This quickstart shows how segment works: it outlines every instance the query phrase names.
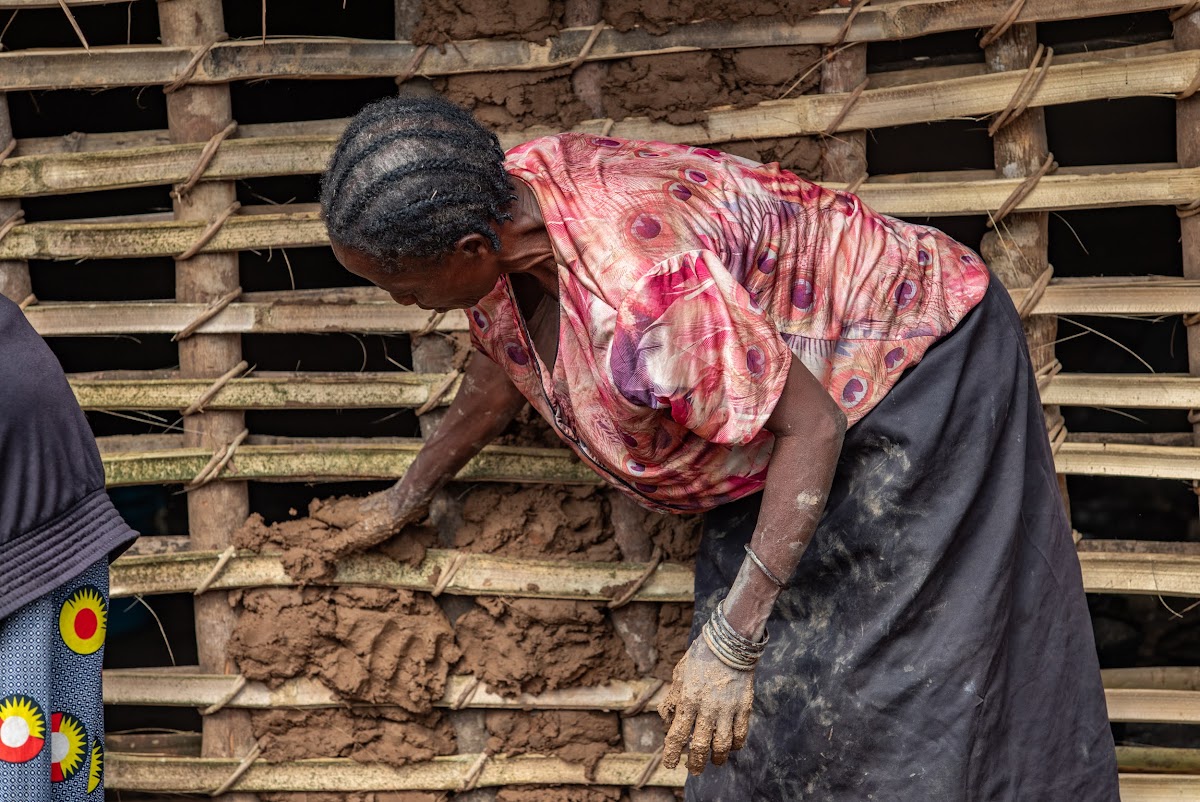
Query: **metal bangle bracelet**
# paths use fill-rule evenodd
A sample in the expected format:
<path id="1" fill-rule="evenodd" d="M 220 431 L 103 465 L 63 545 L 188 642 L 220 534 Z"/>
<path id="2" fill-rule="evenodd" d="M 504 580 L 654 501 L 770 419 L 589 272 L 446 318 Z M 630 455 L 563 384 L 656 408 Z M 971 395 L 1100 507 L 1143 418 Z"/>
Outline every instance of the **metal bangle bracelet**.
<path id="1" fill-rule="evenodd" d="M 755 553 L 747 542 L 744 548 L 746 553 L 756 566 L 773 584 L 782 589 L 786 587 L 786 583 L 775 575 L 762 561 Z"/>

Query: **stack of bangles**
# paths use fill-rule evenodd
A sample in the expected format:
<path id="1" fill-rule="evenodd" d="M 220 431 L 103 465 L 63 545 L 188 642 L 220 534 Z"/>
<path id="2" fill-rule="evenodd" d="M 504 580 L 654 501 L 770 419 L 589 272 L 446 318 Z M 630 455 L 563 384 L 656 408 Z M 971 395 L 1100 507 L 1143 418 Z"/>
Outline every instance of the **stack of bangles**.
<path id="1" fill-rule="evenodd" d="M 753 670 L 763 653 L 770 636 L 765 632 L 761 641 L 757 642 L 751 641 L 734 630 L 725 617 L 723 610 L 724 599 L 715 608 L 709 620 L 702 629 L 702 636 L 710 651 L 723 663 L 731 668 L 742 671 L 749 671 Z"/>

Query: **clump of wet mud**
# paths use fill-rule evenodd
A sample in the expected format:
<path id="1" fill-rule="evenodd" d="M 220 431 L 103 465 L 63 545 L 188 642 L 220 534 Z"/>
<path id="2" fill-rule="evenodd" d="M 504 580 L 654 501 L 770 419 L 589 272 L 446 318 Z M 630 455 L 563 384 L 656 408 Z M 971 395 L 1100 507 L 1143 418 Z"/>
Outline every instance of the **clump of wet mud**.
<path id="1" fill-rule="evenodd" d="M 392 791 L 394 792 L 339 792 L 335 793 L 317 792 L 280 792 L 260 793 L 256 796 L 263 802 L 445 802 L 448 798 L 448 794 L 440 792 Z"/>
<path id="2" fill-rule="evenodd" d="M 434 80 L 434 87 L 452 101 L 470 110 L 482 124 L 496 130 L 514 130 L 546 125 L 558 129 L 568 129 L 580 122 L 593 116 L 573 92 L 568 69 L 546 71 L 481 73 L 448 76 Z"/>
<path id="3" fill-rule="evenodd" d="M 636 669 L 603 609 L 596 604 L 528 599 L 482 598 L 475 599 L 475 607 L 457 620 L 456 630 L 463 657 L 458 666 L 460 673 L 472 673 L 494 691 L 512 697 L 522 692 L 535 693 L 562 687 L 601 685 L 611 679 L 632 679 L 636 674 Z"/>
<path id="4" fill-rule="evenodd" d="M 517 415 L 501 435 L 492 442 L 496 445 L 557 448 L 564 447 L 564 442 L 555 432 L 552 426 L 531 406 L 526 405 Z"/>
<path id="5" fill-rule="evenodd" d="M 602 6 L 604 19 L 619 30 L 625 31 L 640 27 L 654 34 L 666 33 L 673 25 L 694 21 L 708 20 L 735 21 L 751 17 L 776 17 L 792 22 L 809 16 L 817 11 L 834 5 L 833 0 L 801 0 L 795 3 L 782 0 L 679 0 L 655 3 L 642 0 L 604 0 Z"/>
<path id="6" fill-rule="evenodd" d="M 290 576 L 303 581 L 321 581 L 334 578 L 335 570 L 332 561 L 356 550 L 347 532 L 360 520 L 362 498 L 346 496 L 309 501 L 308 516 L 269 524 L 256 512 L 232 535 L 233 546 L 258 552 L 275 551 L 280 553 L 283 566 Z M 427 548 L 436 544 L 437 534 L 433 527 L 422 525 L 410 525 L 374 549 L 395 560 L 415 565 L 423 561 Z"/>
<path id="7" fill-rule="evenodd" d="M 422 0 L 419 24 L 414 31 L 413 39 L 417 44 L 436 43 L 485 37 L 494 38 L 517 38 L 532 41 L 541 41 L 555 34 L 561 28 L 565 3 L 563 0 L 507 0 L 503 3 L 492 0 Z"/>
<path id="8" fill-rule="evenodd" d="M 622 749 L 618 715 L 610 713 L 581 711 L 543 711 L 527 712 L 488 711 L 485 720 L 489 735 L 488 748 L 491 752 L 511 755 L 530 754 L 553 754 L 566 761 L 583 765 L 589 782 L 594 779 L 597 766 L 604 755 Z"/>
<path id="9" fill-rule="evenodd" d="M 470 551 L 525 558 L 572 557 L 583 560 L 606 561 L 619 559 L 619 554 L 608 519 L 606 500 L 602 492 L 590 487 L 499 485 L 476 486 L 463 501 L 462 524 L 454 535 L 454 547 Z"/>
<path id="10" fill-rule="evenodd" d="M 691 604 L 663 603 L 659 609 L 655 643 L 657 659 L 652 674 L 657 678 L 670 682 L 674 668 L 687 650 L 694 609 Z"/>
<path id="11" fill-rule="evenodd" d="M 442 611 L 430 596 L 402 590 L 371 588 L 274 588 L 245 591 L 241 598 L 243 609 L 229 644 L 229 653 L 245 677 L 277 687 L 288 678 L 305 677 L 316 679 L 348 701 L 398 706 L 411 714 L 428 714 L 434 701 L 443 697 L 451 665 L 461 657 L 451 627 Z"/>
<path id="12" fill-rule="evenodd" d="M 440 711 L 416 717 L 393 707 L 372 708 L 295 710 L 279 709 L 253 712 L 251 717 L 254 734 L 262 746 L 264 760 L 280 761 L 336 757 L 348 757 L 361 762 L 378 762 L 395 765 L 424 761 L 439 755 L 453 754 L 456 749 L 454 730 L 445 716 Z"/>

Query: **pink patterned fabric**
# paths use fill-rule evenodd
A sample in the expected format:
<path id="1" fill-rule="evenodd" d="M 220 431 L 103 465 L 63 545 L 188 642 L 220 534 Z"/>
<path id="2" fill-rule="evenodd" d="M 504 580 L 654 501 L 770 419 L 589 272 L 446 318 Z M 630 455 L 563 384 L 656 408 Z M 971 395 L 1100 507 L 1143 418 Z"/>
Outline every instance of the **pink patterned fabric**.
<path id="1" fill-rule="evenodd" d="M 565 133 L 532 141 L 509 151 L 506 170 L 533 188 L 559 262 L 560 335 L 554 366 L 541 364 L 505 279 L 469 313 L 474 345 L 505 369 L 519 389 L 572 447 L 604 477 L 648 507 L 679 511 L 702 511 L 762 489 L 774 437 L 763 428 L 780 396 L 794 354 L 826 388 L 854 424 L 883 398 L 905 369 L 917 363 L 930 345 L 951 330 L 984 295 L 990 275 L 978 256 L 936 229 L 910 224 L 870 211 L 853 195 L 827 190 L 783 170 L 709 149 Z"/>

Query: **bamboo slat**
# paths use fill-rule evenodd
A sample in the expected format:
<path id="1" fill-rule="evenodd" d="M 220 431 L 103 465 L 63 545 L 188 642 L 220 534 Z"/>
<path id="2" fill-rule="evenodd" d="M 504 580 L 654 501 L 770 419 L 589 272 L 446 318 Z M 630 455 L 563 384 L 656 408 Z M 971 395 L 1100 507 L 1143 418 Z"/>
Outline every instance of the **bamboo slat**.
<path id="1" fill-rule="evenodd" d="M 1118 745 L 1116 749 L 1119 772 L 1157 774 L 1200 775 L 1200 749 L 1140 746 L 1128 746 Z"/>
<path id="2" fill-rule="evenodd" d="M 1140 688 L 1164 690 L 1200 691 L 1200 667 L 1188 667 L 1171 666 L 1167 667 L 1145 667 L 1101 670 L 1102 676 L 1105 687 L 1115 689 L 1136 689 Z"/>
<path id="3" fill-rule="evenodd" d="M 259 682 L 248 682 L 238 691 L 236 676 L 147 669 L 118 669 L 104 671 L 104 703 L 112 705 L 135 705 L 205 707 L 224 700 L 226 707 L 254 709 L 339 707 L 346 703 L 316 680 L 298 679 L 283 682 L 275 690 Z M 602 686 L 563 688 L 536 694 L 523 694 L 512 698 L 501 696 L 480 685 L 469 697 L 464 707 L 471 708 L 522 710 L 620 710 L 629 706 L 657 681 L 650 677 L 630 681 L 616 680 Z M 1110 721 L 1150 723 L 1200 724 L 1200 690 L 1129 687 L 1105 688 Z M 444 697 L 434 703 L 438 707 L 452 707 L 474 680 L 468 676 L 449 677 Z M 668 683 L 658 689 L 646 705 L 651 710 L 670 692 Z"/>
<path id="4" fill-rule="evenodd" d="M 207 227 L 204 222 L 130 221 L 103 222 L 43 222 L 16 226 L 0 243 L 0 259 L 74 259 L 173 256 L 185 251 Z M 1182 204 L 1200 196 L 1200 168 L 1175 168 L 1134 173 L 1046 176 L 1016 208 L 1023 211 Z M 985 214 L 998 208 L 1020 182 L 1014 178 L 958 182 L 914 182 L 910 184 L 867 182 L 857 192 L 864 202 L 876 211 L 900 217 L 954 216 Z M 259 249 L 320 246 L 328 243 L 324 226 L 314 211 L 289 214 L 244 214 L 231 217 L 216 236 L 201 249 L 201 253 Z"/>
<path id="5" fill-rule="evenodd" d="M 350 759 L 322 759 L 272 763 L 257 760 L 233 787 L 239 791 L 357 791 L 452 790 L 460 789 L 479 755 L 466 754 L 435 758 L 430 761 L 395 767 L 380 763 L 360 763 Z M 220 786 L 240 764 L 236 759 L 177 758 L 106 754 L 105 787 L 112 790 L 187 793 L 206 793 Z M 488 760 L 476 784 L 480 787 L 511 785 L 577 784 L 634 785 L 651 758 L 651 754 L 619 753 L 603 756 L 591 781 L 585 775 L 584 766 L 552 757 L 534 756 L 507 757 L 498 755 Z M 682 765 L 673 770 L 659 766 L 645 783 L 651 786 L 681 787 L 687 772 Z"/>
<path id="6" fill-rule="evenodd" d="M 410 42 L 326 37 L 280 37 L 264 40 L 257 37 L 216 43 L 199 61 L 189 82 L 203 84 L 272 78 L 313 78 L 336 79 L 391 76 L 413 59 L 416 49 Z M 0 85 L 1 89 L 103 88 L 169 83 L 181 75 L 195 51 L 184 47 L 130 45 L 107 47 L 22 50 L 0 56 Z M 583 60 L 598 61 L 636 56 L 710 49 L 829 43 L 838 37 L 847 13 L 843 10 L 826 10 L 793 24 L 778 21 L 702 22 L 676 26 L 660 37 L 638 29 L 623 33 L 606 26 L 596 38 Z M 589 28 L 569 28 L 542 43 L 513 40 L 486 39 L 458 42 L 451 48 L 428 51 L 421 60 L 419 74 L 431 76 L 500 71 L 535 71 L 564 67 L 576 60 L 591 32 Z M 935 33 L 992 26 L 1009 8 L 1005 0 L 911 0 L 868 8 L 858 14 L 846 34 L 846 41 L 881 41 L 906 39 Z M 1063 0 L 1033 0 L 1021 11 L 1020 21 L 1071 19 L 1079 17 L 1079 7 Z M 1169 8 L 1176 4 L 1159 0 L 1093 0 L 1086 11 L 1089 17 Z M 17 0 L 5 0 L 0 7 L 24 6 Z M 31 6 L 56 5 L 48 0 L 31 0 Z"/>
<path id="7" fill-rule="evenodd" d="M 354 408 L 417 408 L 428 400 L 430 391 L 445 381 L 445 374 L 365 373 L 340 373 L 293 373 L 231 380 L 204 407 L 209 410 L 238 409 L 331 409 Z M 212 384 L 208 381 L 176 378 L 91 378 L 70 377 L 71 386 L 81 407 L 86 410 L 144 410 L 185 408 Z M 439 406 L 448 405 L 461 380 L 457 380 L 438 402 Z"/>
<path id="8" fill-rule="evenodd" d="M 444 592 L 459 595 L 488 595 L 604 601 L 614 597 L 616 588 L 635 579 L 646 566 L 636 562 L 604 563 L 526 560 L 471 553 Z M 1078 551 L 1086 592 L 1200 596 L 1200 554 L 1183 553 L 1164 551 Z M 217 562 L 217 552 L 186 552 L 120 558 L 111 567 L 112 596 L 187 592 L 193 590 Z M 413 567 L 376 555 L 360 555 L 341 561 L 336 579 L 339 584 L 392 587 L 429 591 L 441 568 L 449 564 L 455 552 L 431 549 L 422 565 Z M 234 557 L 211 586 L 223 589 L 266 586 L 290 586 L 295 584 L 275 556 L 244 553 Z M 692 601 L 693 572 L 681 566 L 664 563 L 634 598 L 649 601 Z"/>
<path id="9" fill-rule="evenodd" d="M 121 733 L 111 732 L 105 734 L 105 747 L 106 753 L 114 752 L 165 755 L 184 757 L 200 757 L 202 736 L 199 732 L 133 733 Z"/>
<path id="10" fill-rule="evenodd" d="M 1041 396 L 1044 403 L 1068 406 L 1093 406 L 1137 408 L 1188 409 L 1200 408 L 1200 379 L 1186 374 L 1103 374 L 1061 373 L 1051 379 Z"/>
<path id="11" fill-rule="evenodd" d="M 1059 473 L 1083 475 L 1116 476 L 1185 480 L 1200 479 L 1200 447 L 1178 447 L 1100 443 L 1068 442 L 1062 444 L 1055 455 L 1055 466 Z"/>
<path id="12" fill-rule="evenodd" d="M 468 754 L 442 757 L 397 768 L 379 763 L 359 763 L 350 759 L 323 759 L 273 763 L 257 760 L 233 787 L 240 791 L 324 791 L 453 790 L 461 788 L 478 755 Z M 239 761 L 230 759 L 155 757 L 112 753 L 106 756 L 106 788 L 118 791 L 206 793 L 219 786 L 238 767 Z M 651 758 L 649 754 L 621 753 L 603 756 L 591 781 L 585 777 L 583 765 L 568 763 L 558 758 L 528 755 L 510 758 L 498 755 L 487 761 L 477 783 L 480 788 L 508 785 L 634 785 Z M 1141 774 L 1121 774 L 1120 791 L 1122 802 L 1193 802 L 1200 793 L 1200 776 Z M 682 787 L 687 772 L 682 764 L 672 771 L 658 766 L 646 784 L 657 787 Z"/>
<path id="13" fill-rule="evenodd" d="M 0 168 L 0 196 L 25 196 L 167 184 L 184 180 L 196 163 L 199 145 L 158 145 L 117 150 L 24 155 L 6 160 Z M 846 92 L 765 102 L 747 109 L 723 108 L 710 110 L 705 122 L 678 126 L 639 117 L 615 122 L 596 120 L 579 123 L 577 130 L 598 132 L 612 125 L 610 134 L 625 138 L 709 144 L 746 139 L 814 134 L 824 131 L 847 103 Z M 997 73 L 866 90 L 858 100 L 838 130 L 855 130 L 987 115 L 1005 108 L 1021 76 Z M 1052 67 L 1033 102 L 1034 106 L 1138 96 L 1161 96 L 1183 90 L 1200 65 L 1200 54 L 1188 51 L 1118 60 L 1096 59 Z M 234 138 L 224 142 L 204 175 L 208 180 L 317 173 L 324 169 L 344 120 L 322 121 L 323 132 L 292 136 Z M 558 131 L 536 128 L 500 134 L 506 148 L 532 137 Z M 899 207 L 885 209 L 881 204 L 899 202 L 886 194 L 867 201 L 884 212 L 916 214 Z M 4 76 L 4 61 L 14 54 L 0 54 L 0 83 Z M 996 209 L 1013 187 L 985 208 Z M 1106 196 L 1119 188 L 1110 188 L 1094 203 L 1107 205 Z M 944 201 L 944 206 L 978 201 L 964 200 Z M 956 213 L 928 210 L 922 214 Z"/>
<path id="14" fill-rule="evenodd" d="M 326 443 L 248 446 L 240 447 L 220 478 L 230 480 L 309 482 L 321 481 L 392 480 L 399 478 L 411 463 L 420 447 L 420 440 L 407 444 L 330 444 Z M 506 447 L 487 447 L 457 475 L 461 481 L 548 482 L 574 484 L 598 484 L 598 477 L 567 450 Z M 212 456 L 211 451 L 197 448 L 176 449 L 103 455 L 107 486 L 188 482 L 200 472 Z"/>
<path id="15" fill-rule="evenodd" d="M 236 689 L 237 676 L 145 669 L 118 669 L 104 671 L 104 704 L 204 707 L 225 699 Z M 653 677 L 634 680 L 614 680 L 602 686 L 561 688 L 537 694 L 521 694 L 515 697 L 504 697 L 480 686 L 472 692 L 465 707 L 485 709 L 560 710 L 619 710 L 632 704 L 645 691 L 658 682 Z M 249 682 L 224 704 L 228 707 L 253 709 L 341 707 L 347 703 L 316 680 L 297 679 L 286 681 L 273 690 L 261 682 Z M 451 707 L 474 681 L 470 676 L 450 676 L 444 697 L 433 704 L 438 707 Z M 650 699 L 646 709 L 653 709 L 666 694 L 669 686 L 663 686 Z"/>
<path id="16" fill-rule="evenodd" d="M 198 334 L 252 333 L 409 333 L 421 330 L 431 317 L 429 312 L 399 305 L 390 300 L 346 303 L 307 302 L 232 303 L 197 329 Z M 152 301 L 147 302 L 69 303 L 49 303 L 30 306 L 25 310 L 32 327 L 43 336 L 99 336 L 123 334 L 172 334 L 184 328 L 205 309 L 206 305 Z M 467 330 L 465 313 L 449 314 L 438 323 L 436 330 L 446 332 Z"/>
<path id="17" fill-rule="evenodd" d="M 274 375 L 255 374 L 252 378 L 231 380 L 204 408 L 208 409 L 299 409 L 412 408 L 425 403 L 430 390 L 444 380 L 444 374 L 354 373 L 297 372 Z M 1200 380 L 1187 374 L 1103 374 L 1061 373 L 1051 379 L 1041 396 L 1046 404 L 1069 406 L 1097 406 L 1123 408 L 1200 409 Z M 180 409 L 192 402 L 211 383 L 201 380 L 146 376 L 94 377 L 69 376 L 77 401 L 84 410 L 141 410 Z M 457 389 L 456 385 L 440 399 L 439 405 L 448 405 Z"/>
<path id="18" fill-rule="evenodd" d="M 639 563 L 592 563 L 504 558 L 491 555 L 468 554 L 443 592 L 455 595 L 495 595 L 534 598 L 605 600 L 613 598 L 623 586 L 637 579 L 647 566 Z M 212 569 L 219 556 L 216 552 L 192 552 L 120 558 L 111 565 L 111 593 L 113 597 L 193 591 Z M 455 551 L 429 550 L 424 561 L 415 567 L 377 555 L 356 555 L 339 562 L 335 583 L 341 585 L 389 587 L 425 591 L 432 591 L 438 577 L 455 557 Z M 238 553 L 210 585 L 215 589 L 296 585 L 276 556 Z M 689 568 L 672 564 L 662 564 L 633 597 L 640 601 L 691 601 L 694 576 Z"/>

